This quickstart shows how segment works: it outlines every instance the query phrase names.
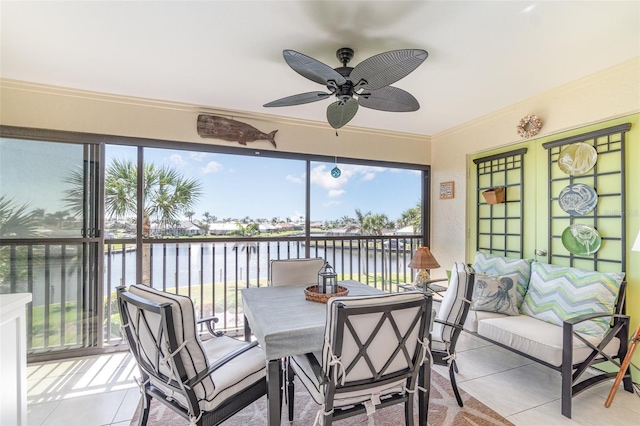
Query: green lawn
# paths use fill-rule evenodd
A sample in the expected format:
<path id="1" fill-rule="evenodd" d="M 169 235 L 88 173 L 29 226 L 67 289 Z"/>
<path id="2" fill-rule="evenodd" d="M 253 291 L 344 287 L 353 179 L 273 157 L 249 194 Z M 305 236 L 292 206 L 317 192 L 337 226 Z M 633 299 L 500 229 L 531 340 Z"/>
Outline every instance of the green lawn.
<path id="1" fill-rule="evenodd" d="M 244 280 L 239 282 L 237 288 L 235 282 L 222 283 L 198 285 L 192 285 L 190 291 L 188 286 L 178 287 L 177 293 L 183 295 L 191 297 L 194 302 L 197 317 L 215 315 L 221 317 L 226 312 L 238 315 L 242 313 L 242 304 L 241 295 L 238 290 L 247 287 L 247 282 Z M 60 303 L 51 304 L 49 308 L 48 341 L 47 347 L 78 345 L 82 344 L 82 338 L 79 334 L 83 321 L 81 309 L 74 300 L 65 303 L 63 314 L 61 311 L 62 307 Z M 45 309 L 44 305 L 32 306 L 31 315 L 31 348 L 45 348 Z M 112 335 L 120 336 L 120 320 L 117 306 L 116 293 L 112 292 L 110 299 L 110 311 L 107 305 L 109 300 L 105 297 L 103 301 L 105 317 L 111 314 L 109 320 L 105 320 L 103 326 L 110 328 Z M 381 276 L 368 275 L 368 285 L 382 287 Z M 350 275 L 338 275 L 338 280 L 358 279 L 358 274 Z M 396 275 L 391 275 L 392 283 L 405 282 Z M 267 286 L 267 278 L 262 278 L 259 283 L 260 286 Z M 176 287 L 168 287 L 165 291 L 175 294 Z M 362 282 L 367 282 L 367 276 L 361 273 L 360 278 Z M 249 286 L 254 288 L 258 284 L 255 280 L 251 280 Z M 396 291 L 395 283 L 386 291 Z"/>

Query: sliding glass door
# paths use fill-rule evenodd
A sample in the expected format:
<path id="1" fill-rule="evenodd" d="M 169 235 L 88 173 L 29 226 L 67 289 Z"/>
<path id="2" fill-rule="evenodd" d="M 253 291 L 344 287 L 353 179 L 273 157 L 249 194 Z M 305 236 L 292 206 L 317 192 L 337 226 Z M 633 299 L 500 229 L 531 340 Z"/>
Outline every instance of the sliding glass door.
<path id="1" fill-rule="evenodd" d="M 99 145 L 2 138 L 0 144 L 0 293 L 32 293 L 33 300 L 28 309 L 28 350 L 31 355 L 97 347 L 102 340 L 99 273 L 102 248 L 99 196 L 100 168 L 100 149 Z"/>

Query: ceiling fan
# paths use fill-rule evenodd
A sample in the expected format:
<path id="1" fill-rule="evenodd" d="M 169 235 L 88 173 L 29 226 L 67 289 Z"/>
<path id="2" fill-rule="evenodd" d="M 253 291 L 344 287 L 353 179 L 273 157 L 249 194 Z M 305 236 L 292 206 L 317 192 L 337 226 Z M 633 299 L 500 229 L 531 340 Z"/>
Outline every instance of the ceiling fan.
<path id="1" fill-rule="evenodd" d="M 420 49 L 405 49 L 389 51 L 375 55 L 363 61 L 354 67 L 347 66 L 354 54 L 353 48 L 344 47 L 337 50 L 336 55 L 342 66 L 334 69 L 325 64 L 294 50 L 284 50 L 283 55 L 286 62 L 294 71 L 307 78 L 326 87 L 330 92 L 318 91 L 302 93 L 286 97 L 267 103 L 263 107 L 277 107 L 297 105 L 323 100 L 333 95 L 338 99 L 327 107 L 327 120 L 333 128 L 338 129 L 348 123 L 355 115 L 359 106 L 383 111 L 400 112 L 418 111 L 420 105 L 414 96 L 403 90 L 389 85 L 406 76 L 418 67 L 428 57 L 428 52 Z"/>

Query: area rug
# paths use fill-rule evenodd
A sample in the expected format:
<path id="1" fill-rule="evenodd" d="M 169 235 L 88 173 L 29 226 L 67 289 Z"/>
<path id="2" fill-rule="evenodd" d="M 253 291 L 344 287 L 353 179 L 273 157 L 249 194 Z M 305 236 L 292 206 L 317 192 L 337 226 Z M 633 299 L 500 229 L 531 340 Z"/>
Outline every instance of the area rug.
<path id="1" fill-rule="evenodd" d="M 510 422 L 465 392 L 461 390 L 464 407 L 460 408 L 457 404 L 449 380 L 434 371 L 432 375 L 428 419 L 428 424 L 432 426 L 468 426 L 513 425 Z M 404 425 L 404 413 L 403 404 L 398 404 L 378 411 L 370 416 L 363 414 L 335 422 L 337 426 L 395 426 Z M 295 410 L 293 423 L 287 420 L 287 408 L 283 406 L 283 416 L 282 425 L 291 426 L 311 426 L 320 407 L 311 398 L 304 387 L 299 382 L 295 382 Z M 266 397 L 263 397 L 221 424 L 225 426 L 258 426 L 267 424 L 266 413 Z M 149 418 L 148 425 L 177 426 L 186 426 L 190 423 L 179 416 L 162 404 L 153 399 Z M 133 426 L 137 425 L 140 413 L 139 405 L 130 424 Z M 417 398 L 416 396 L 415 424 L 418 425 L 417 412 Z"/>

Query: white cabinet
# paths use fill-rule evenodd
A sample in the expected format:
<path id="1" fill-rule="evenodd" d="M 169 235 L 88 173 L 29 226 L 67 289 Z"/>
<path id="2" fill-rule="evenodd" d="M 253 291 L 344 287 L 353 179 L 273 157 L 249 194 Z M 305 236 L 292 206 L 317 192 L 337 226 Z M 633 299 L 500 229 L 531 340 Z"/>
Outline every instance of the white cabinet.
<path id="1" fill-rule="evenodd" d="M 33 296 L 29 293 L 19 293 L 15 294 L 0 294 L 0 375 L 2 382 L 0 389 L 0 425 L 26 425 L 27 400 L 26 369 L 26 319 L 25 308 L 27 303 L 31 302 Z"/>

